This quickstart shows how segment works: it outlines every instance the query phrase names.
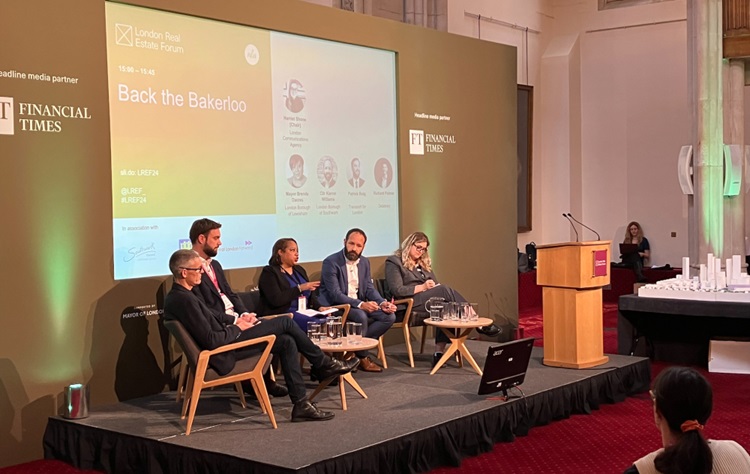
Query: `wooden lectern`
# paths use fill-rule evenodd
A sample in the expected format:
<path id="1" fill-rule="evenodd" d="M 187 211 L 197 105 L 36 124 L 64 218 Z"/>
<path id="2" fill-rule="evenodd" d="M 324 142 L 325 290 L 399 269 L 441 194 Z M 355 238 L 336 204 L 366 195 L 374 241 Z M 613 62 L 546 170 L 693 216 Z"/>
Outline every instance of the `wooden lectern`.
<path id="1" fill-rule="evenodd" d="M 610 284 L 610 249 L 611 241 L 592 241 L 588 242 L 570 242 L 537 246 L 537 284 L 543 287 L 543 315 L 544 365 L 571 368 L 585 368 L 597 366 L 608 362 L 608 357 L 603 355 L 602 287 Z"/>

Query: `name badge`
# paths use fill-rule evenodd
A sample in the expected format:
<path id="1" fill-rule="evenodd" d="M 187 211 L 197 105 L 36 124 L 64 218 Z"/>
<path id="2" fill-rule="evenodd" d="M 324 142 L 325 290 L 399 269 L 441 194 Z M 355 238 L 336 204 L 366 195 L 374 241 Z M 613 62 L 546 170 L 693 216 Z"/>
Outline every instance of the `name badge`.
<path id="1" fill-rule="evenodd" d="M 303 311 L 307 309 L 306 304 L 306 297 L 301 295 L 298 299 L 298 309 L 299 311 Z"/>

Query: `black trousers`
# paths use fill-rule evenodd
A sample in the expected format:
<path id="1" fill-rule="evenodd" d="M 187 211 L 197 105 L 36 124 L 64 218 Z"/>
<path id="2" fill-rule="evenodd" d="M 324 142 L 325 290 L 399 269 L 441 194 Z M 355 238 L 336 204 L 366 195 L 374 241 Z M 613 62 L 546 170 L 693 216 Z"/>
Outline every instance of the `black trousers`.
<path id="1" fill-rule="evenodd" d="M 261 319 L 261 323 L 243 331 L 237 341 L 241 341 L 275 334 L 276 339 L 271 351 L 274 356 L 279 358 L 291 401 L 295 403 L 302 400 L 306 397 L 306 390 L 299 362 L 299 354 L 303 355 L 311 364 L 313 368 L 318 368 L 323 365 L 327 357 L 289 317 L 277 317 L 269 319 Z M 244 350 L 238 350 L 235 356 L 239 359 L 258 353 L 257 347 Z"/>

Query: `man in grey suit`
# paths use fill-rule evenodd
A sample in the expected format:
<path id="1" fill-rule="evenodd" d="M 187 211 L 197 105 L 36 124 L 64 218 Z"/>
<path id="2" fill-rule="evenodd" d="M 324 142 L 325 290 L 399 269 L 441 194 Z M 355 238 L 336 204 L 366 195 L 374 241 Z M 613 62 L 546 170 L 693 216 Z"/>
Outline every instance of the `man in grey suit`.
<path id="1" fill-rule="evenodd" d="M 344 249 L 329 256 L 323 262 L 319 300 L 322 305 L 327 306 L 346 304 L 352 305 L 347 321 L 360 322 L 366 337 L 376 339 L 383 335 L 394 323 L 396 306 L 383 298 L 373 286 L 369 260 L 361 255 L 367 239 L 363 230 L 355 228 L 348 231 L 344 243 Z M 369 358 L 368 351 L 359 351 L 355 353 L 360 360 L 360 370 L 381 373 L 382 369 Z"/>

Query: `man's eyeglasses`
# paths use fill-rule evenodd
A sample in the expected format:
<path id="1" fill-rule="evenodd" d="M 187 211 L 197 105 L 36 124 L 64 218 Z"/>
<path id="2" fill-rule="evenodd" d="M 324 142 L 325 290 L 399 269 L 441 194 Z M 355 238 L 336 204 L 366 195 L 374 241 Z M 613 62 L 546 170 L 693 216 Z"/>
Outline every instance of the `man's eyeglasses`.
<path id="1" fill-rule="evenodd" d="M 203 267 L 197 267 L 193 268 L 189 267 L 180 267 L 181 269 L 195 272 L 199 273 L 203 273 L 204 271 Z"/>
<path id="2" fill-rule="evenodd" d="M 428 246 L 421 246 L 414 244 L 413 245 L 414 247 L 417 252 L 422 253 L 426 251 L 427 251 Z"/>

